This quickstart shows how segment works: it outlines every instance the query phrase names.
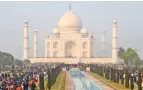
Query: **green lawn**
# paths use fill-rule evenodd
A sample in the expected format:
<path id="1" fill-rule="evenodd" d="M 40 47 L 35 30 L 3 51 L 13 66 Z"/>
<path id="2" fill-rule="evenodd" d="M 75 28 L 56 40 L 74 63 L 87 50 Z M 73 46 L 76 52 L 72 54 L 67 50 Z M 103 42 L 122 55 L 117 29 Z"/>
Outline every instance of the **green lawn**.
<path id="1" fill-rule="evenodd" d="M 65 90 L 65 86 L 66 76 L 66 72 L 61 72 L 57 78 L 55 84 L 51 87 L 52 89 L 50 90 Z M 48 88 L 46 88 L 47 82 L 47 78 L 46 80 L 45 78 L 44 83 L 45 90 Z M 36 88 L 36 90 L 41 90 L 39 88 L 39 84 Z"/>
<path id="2" fill-rule="evenodd" d="M 122 85 L 120 84 L 122 83 L 115 83 L 109 80 L 108 80 L 97 74 L 92 72 L 89 72 L 89 74 L 93 76 L 95 78 L 96 78 L 102 82 L 115 90 L 130 90 L 128 87 L 128 89 L 124 87 L 126 86 Z M 138 90 L 136 85 L 134 90 Z"/>

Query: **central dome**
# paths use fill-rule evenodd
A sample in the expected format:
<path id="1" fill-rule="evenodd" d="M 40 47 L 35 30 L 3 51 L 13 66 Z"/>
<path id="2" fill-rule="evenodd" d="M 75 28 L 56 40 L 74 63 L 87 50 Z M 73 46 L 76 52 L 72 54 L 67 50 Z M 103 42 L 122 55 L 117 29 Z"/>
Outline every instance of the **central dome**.
<path id="1" fill-rule="evenodd" d="M 65 14 L 65 15 L 60 18 L 58 25 L 59 28 L 74 28 L 81 29 L 82 27 L 82 23 L 80 17 L 75 14 L 75 13 L 70 10 L 66 13 Z"/>

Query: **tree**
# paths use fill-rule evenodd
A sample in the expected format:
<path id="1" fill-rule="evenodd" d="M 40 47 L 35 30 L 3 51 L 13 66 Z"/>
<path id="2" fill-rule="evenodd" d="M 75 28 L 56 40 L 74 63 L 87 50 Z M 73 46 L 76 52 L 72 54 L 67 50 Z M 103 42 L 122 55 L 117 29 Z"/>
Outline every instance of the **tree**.
<path id="1" fill-rule="evenodd" d="M 131 76 L 130 81 L 131 86 L 130 84 L 131 90 L 135 89 L 134 88 L 134 85 L 133 76 Z"/>
<path id="2" fill-rule="evenodd" d="M 139 68 L 142 62 L 141 61 L 141 60 L 137 54 L 133 59 L 132 62 L 135 66 Z"/>
<path id="3" fill-rule="evenodd" d="M 126 67 L 125 74 L 125 87 L 128 88 L 129 88 L 129 73 Z"/>
<path id="4" fill-rule="evenodd" d="M 11 65 L 13 63 L 14 59 L 14 57 L 10 54 L 5 52 L 1 52 L 0 50 L 0 63 L 1 67 L 3 64 L 3 68 L 5 65 Z"/>
<path id="5" fill-rule="evenodd" d="M 27 66 L 30 66 L 31 63 L 30 60 L 23 60 L 23 64 Z"/>
<path id="6" fill-rule="evenodd" d="M 121 47 L 119 47 L 118 56 L 120 58 L 121 58 L 121 54 L 125 52 L 125 50 Z"/>
<path id="7" fill-rule="evenodd" d="M 44 90 L 44 74 L 40 74 L 39 76 L 40 82 L 39 81 L 40 85 L 40 90 Z"/>
<path id="8" fill-rule="evenodd" d="M 113 69 L 113 82 L 116 82 L 116 69 Z"/>
<path id="9" fill-rule="evenodd" d="M 15 68 L 14 64 L 12 64 L 12 72 L 14 72 L 14 68 Z"/>
<path id="10" fill-rule="evenodd" d="M 14 62 L 15 65 L 22 66 L 22 61 L 17 59 L 15 59 Z"/>
<path id="11" fill-rule="evenodd" d="M 48 83 L 47 81 L 48 85 L 47 86 L 49 90 L 51 90 L 52 81 L 51 80 L 51 73 L 52 72 L 48 71 Z"/>
<path id="12" fill-rule="evenodd" d="M 142 84 L 141 77 L 141 73 L 139 71 L 138 76 L 138 90 L 142 90 L 142 87 L 141 82 Z"/>
<path id="13" fill-rule="evenodd" d="M 136 51 L 131 48 L 128 48 L 127 50 L 120 54 L 120 58 L 125 60 L 124 61 L 124 62 L 127 66 L 130 62 L 132 65 L 133 60 L 135 62 L 138 60 L 140 60 L 138 55 L 137 55 Z"/>
<path id="14" fill-rule="evenodd" d="M 117 70 L 117 78 L 116 82 L 119 83 L 119 77 L 120 79 L 119 75 L 119 73 L 120 75 L 119 70 Z"/>
<path id="15" fill-rule="evenodd" d="M 124 82 L 124 77 L 123 76 L 124 74 L 122 69 L 121 74 L 121 83 L 123 86 Z"/>

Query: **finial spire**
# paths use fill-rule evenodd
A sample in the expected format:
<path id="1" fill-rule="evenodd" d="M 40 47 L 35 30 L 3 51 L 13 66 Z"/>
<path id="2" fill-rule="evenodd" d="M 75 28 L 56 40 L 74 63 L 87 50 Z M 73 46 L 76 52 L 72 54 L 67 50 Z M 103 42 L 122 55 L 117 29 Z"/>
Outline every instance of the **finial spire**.
<path id="1" fill-rule="evenodd" d="M 71 3 L 69 6 L 69 10 L 71 11 Z"/>

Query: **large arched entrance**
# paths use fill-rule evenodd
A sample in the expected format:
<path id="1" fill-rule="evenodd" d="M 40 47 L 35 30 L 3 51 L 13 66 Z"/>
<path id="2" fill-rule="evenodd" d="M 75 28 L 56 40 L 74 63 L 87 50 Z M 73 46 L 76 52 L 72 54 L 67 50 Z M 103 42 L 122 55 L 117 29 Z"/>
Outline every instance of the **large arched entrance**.
<path id="1" fill-rule="evenodd" d="M 76 46 L 75 42 L 71 41 L 69 41 L 65 43 L 65 57 L 70 57 L 68 58 L 73 57 L 77 56 L 76 55 L 76 51 L 75 53 L 76 47 Z"/>

